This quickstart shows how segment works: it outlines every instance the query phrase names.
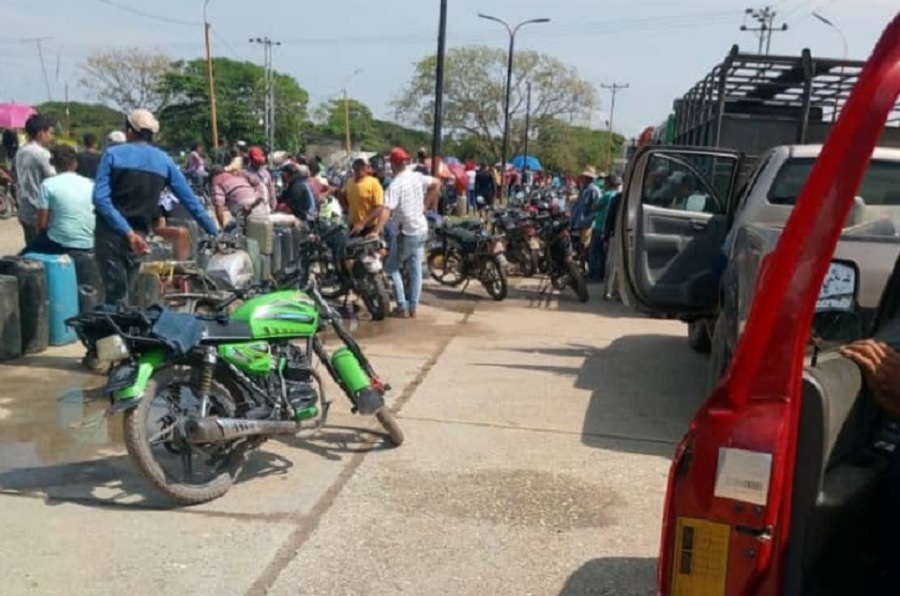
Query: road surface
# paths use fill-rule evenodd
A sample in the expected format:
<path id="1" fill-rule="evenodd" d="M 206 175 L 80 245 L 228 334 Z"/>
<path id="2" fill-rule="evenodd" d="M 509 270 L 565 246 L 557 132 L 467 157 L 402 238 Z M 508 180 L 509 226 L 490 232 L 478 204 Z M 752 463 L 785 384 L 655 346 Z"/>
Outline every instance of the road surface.
<path id="1" fill-rule="evenodd" d="M 277 595 L 646 595 L 652 592 L 669 455 L 702 397 L 705 359 L 688 351 L 683 324 L 640 317 L 618 305 L 600 303 L 596 285 L 590 304 L 540 294 L 538 280 L 521 280 L 507 302 L 495 303 L 474 285 L 466 294 L 430 287 L 418 319 L 365 324 L 357 332 L 376 365 L 394 387 L 390 401 L 408 438 L 402 448 L 387 448 L 375 421 L 353 416 L 337 392 L 330 426 L 316 440 L 271 440 L 253 455 L 242 479 L 224 498 L 202 506 L 178 510 L 152 492 L 123 453 L 119 418 L 103 418 L 104 400 L 95 390 L 103 379 L 79 370 L 80 348 L 69 346 L 0 365 L 0 503 L 4 521 L 0 535 L 0 569 L 4 570 L 4 593 L 81 596 L 118 594 Z M 0 223 L 4 240 L 18 231 Z"/>

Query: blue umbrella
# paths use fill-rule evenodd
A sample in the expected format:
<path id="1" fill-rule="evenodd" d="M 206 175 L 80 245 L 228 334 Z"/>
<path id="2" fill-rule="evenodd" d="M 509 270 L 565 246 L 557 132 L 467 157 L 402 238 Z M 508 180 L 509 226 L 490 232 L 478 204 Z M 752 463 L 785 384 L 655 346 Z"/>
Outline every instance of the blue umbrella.
<path id="1" fill-rule="evenodd" d="M 538 159 L 530 155 L 528 156 L 516 156 L 511 160 L 511 164 L 516 168 L 520 169 L 524 168 L 533 171 L 543 171 L 542 165 Z"/>
<path id="2" fill-rule="evenodd" d="M 447 157 L 442 161 L 448 165 L 461 165 L 461 163 L 459 159 L 455 157 Z"/>

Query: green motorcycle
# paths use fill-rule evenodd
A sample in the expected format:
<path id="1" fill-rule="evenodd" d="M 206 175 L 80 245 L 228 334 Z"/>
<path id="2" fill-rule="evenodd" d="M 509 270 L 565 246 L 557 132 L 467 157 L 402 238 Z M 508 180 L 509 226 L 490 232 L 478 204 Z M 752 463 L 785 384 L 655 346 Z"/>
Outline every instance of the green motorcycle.
<path id="1" fill-rule="evenodd" d="M 112 363 L 105 388 L 111 399 L 110 413 L 124 413 L 124 437 L 127 450 L 145 477 L 163 493 L 183 504 L 195 504 L 219 498 L 229 490 L 239 473 L 247 453 L 272 436 L 318 431 L 326 422 L 330 404 L 314 362 L 317 358 L 352 403 L 354 413 L 376 416 L 394 445 L 402 444 L 404 436 L 393 413 L 385 406 L 384 393 L 391 388 L 382 382 L 352 336 L 343 328 L 340 315 L 322 297 L 313 282 L 305 291 L 288 290 L 265 293 L 265 286 L 237 292 L 227 302 L 243 301 L 228 318 L 224 315 L 197 316 L 154 307 L 144 311 L 105 306 L 66 321 L 76 331 L 82 343 L 102 361 Z M 334 333 L 343 345 L 329 354 L 321 337 L 326 330 Z"/>

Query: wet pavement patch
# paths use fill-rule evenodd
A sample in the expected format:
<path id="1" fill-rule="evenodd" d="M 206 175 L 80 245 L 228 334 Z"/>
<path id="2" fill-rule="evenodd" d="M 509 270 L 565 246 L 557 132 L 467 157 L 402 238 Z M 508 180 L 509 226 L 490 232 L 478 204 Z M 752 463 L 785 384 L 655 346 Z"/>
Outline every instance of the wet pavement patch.
<path id="1" fill-rule="evenodd" d="M 527 470 L 489 470 L 459 474 L 427 473 L 404 470 L 393 470 L 381 480 L 384 490 L 395 495 L 384 500 L 409 515 L 420 515 L 427 512 L 448 517 L 505 525 L 543 527 L 562 531 L 611 525 L 615 521 L 614 508 L 624 502 L 615 491 L 601 485 L 592 484 L 571 475 Z"/>

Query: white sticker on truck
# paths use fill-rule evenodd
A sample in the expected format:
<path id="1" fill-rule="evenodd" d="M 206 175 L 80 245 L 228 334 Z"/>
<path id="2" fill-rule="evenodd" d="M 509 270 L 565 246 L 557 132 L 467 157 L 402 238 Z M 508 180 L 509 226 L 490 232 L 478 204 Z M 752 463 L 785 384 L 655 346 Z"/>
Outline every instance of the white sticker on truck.
<path id="1" fill-rule="evenodd" d="M 719 451 L 718 463 L 714 493 L 715 497 L 726 498 L 763 506 L 767 504 L 772 462 L 772 454 L 739 449 L 721 447 Z"/>

